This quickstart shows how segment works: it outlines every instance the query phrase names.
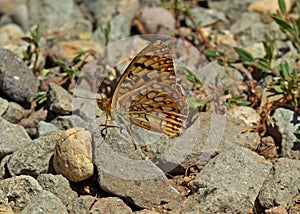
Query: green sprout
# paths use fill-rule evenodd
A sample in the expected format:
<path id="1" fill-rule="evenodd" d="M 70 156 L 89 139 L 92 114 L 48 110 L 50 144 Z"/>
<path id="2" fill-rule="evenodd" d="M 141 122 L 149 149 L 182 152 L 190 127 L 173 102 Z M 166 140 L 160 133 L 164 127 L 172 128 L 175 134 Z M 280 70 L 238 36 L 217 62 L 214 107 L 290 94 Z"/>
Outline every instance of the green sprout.
<path id="1" fill-rule="evenodd" d="M 23 50 L 23 61 L 27 62 L 27 64 L 28 66 L 33 65 L 33 69 L 34 71 L 37 70 L 37 65 L 38 59 L 40 52 L 40 48 L 39 43 L 41 38 L 41 34 L 39 26 L 38 25 L 32 30 L 30 30 L 30 37 L 22 37 L 22 41 L 23 40 L 29 44 L 24 52 Z"/>
<path id="2" fill-rule="evenodd" d="M 287 37 L 292 43 L 297 50 L 298 53 L 300 53 L 300 27 L 299 23 L 300 21 L 299 17 L 300 13 L 300 5 L 299 1 L 296 1 L 296 11 L 298 15 L 298 18 L 296 19 L 292 17 L 288 18 L 290 19 L 285 19 L 286 8 L 285 1 L 283 0 L 278 0 L 280 11 L 277 11 L 277 13 L 272 15 L 272 19 L 276 22 L 280 29 Z"/>
<path id="3" fill-rule="evenodd" d="M 300 95 L 300 76 L 296 69 L 291 70 L 288 64 L 289 63 L 283 63 L 279 65 L 278 70 L 278 71 L 280 75 L 279 79 L 275 82 L 275 86 L 273 86 L 273 88 L 277 94 L 278 93 L 283 94 L 286 101 L 290 101 L 292 105 L 296 108 L 297 108 L 298 104 L 298 100 Z"/>

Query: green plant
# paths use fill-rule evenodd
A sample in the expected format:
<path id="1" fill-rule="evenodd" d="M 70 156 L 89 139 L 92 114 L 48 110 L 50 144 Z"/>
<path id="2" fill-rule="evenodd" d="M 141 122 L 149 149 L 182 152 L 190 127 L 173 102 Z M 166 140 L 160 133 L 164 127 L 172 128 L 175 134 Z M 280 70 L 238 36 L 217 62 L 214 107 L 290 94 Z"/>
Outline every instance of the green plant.
<path id="1" fill-rule="evenodd" d="M 198 98 L 192 97 L 187 97 L 187 103 L 189 107 L 193 109 L 197 109 L 198 112 L 205 111 L 205 110 L 210 108 L 210 101 L 205 99 Z"/>
<path id="2" fill-rule="evenodd" d="M 41 38 L 41 34 L 39 26 L 37 25 L 35 28 L 29 31 L 30 33 L 30 37 L 22 37 L 22 41 L 23 40 L 29 44 L 26 49 L 27 50 L 23 51 L 23 61 L 27 62 L 27 65 L 30 66 L 32 65 L 33 67 L 33 71 L 34 71 L 38 70 L 37 65 L 38 59 L 40 52 L 40 48 L 39 43 Z"/>
<path id="3" fill-rule="evenodd" d="M 239 57 L 243 64 L 244 64 L 251 67 L 259 69 L 263 71 L 272 71 L 271 62 L 274 56 L 275 47 L 275 39 L 273 39 L 267 34 L 265 34 L 265 41 L 263 42 L 265 53 L 266 53 L 264 57 L 254 58 L 251 53 L 242 48 L 236 47 L 234 49 L 239 56 Z"/>
<path id="4" fill-rule="evenodd" d="M 277 23 L 281 30 L 293 44 L 295 48 L 296 48 L 298 53 L 300 53 L 300 17 L 299 19 L 300 11 L 300 4 L 299 0 L 296 1 L 295 4 L 296 11 L 298 16 L 297 15 L 298 18 L 296 19 L 292 17 L 288 18 L 285 17 L 286 11 L 287 13 L 286 8 L 285 1 L 283 0 L 278 0 L 278 4 L 280 9 L 277 13 L 271 16 L 273 20 Z"/>
<path id="5" fill-rule="evenodd" d="M 283 63 L 279 65 L 278 70 L 280 77 L 274 80 L 273 84 L 275 85 L 272 87 L 276 93 L 284 94 L 284 98 L 285 102 L 289 103 L 290 102 L 291 103 L 293 107 L 297 108 L 298 106 L 298 100 L 300 96 L 300 77 L 299 73 L 300 72 L 295 69 L 291 70 L 288 64 L 289 63 Z"/>
<path id="6" fill-rule="evenodd" d="M 68 64 L 65 62 L 59 59 L 54 56 L 52 58 L 55 64 L 60 67 L 62 71 L 61 74 L 64 78 L 68 78 L 71 79 L 75 77 L 80 77 L 82 76 L 82 72 L 80 70 L 81 63 L 79 63 L 83 60 L 80 58 L 88 53 L 90 53 L 90 51 L 78 51 L 76 54 L 76 55 L 72 60 L 70 64 Z"/>
<path id="7" fill-rule="evenodd" d="M 228 97 L 229 97 L 226 102 L 227 103 L 227 107 L 231 109 L 233 105 L 234 104 L 238 106 L 247 106 L 251 104 L 251 102 L 245 100 L 246 96 L 244 95 L 239 95 L 232 97 L 231 97 L 228 91 L 225 91 L 225 94 L 229 95 Z"/>
<path id="8" fill-rule="evenodd" d="M 296 142 L 300 143 L 300 125 L 296 131 L 295 131 L 294 135 L 295 135 L 297 139 L 296 138 Z"/>
<path id="9" fill-rule="evenodd" d="M 109 22 L 108 20 L 106 24 L 101 24 L 100 27 L 101 31 L 104 33 L 105 39 L 105 46 L 107 46 L 109 42 L 109 37 L 111 30 L 111 26 L 110 21 Z"/>

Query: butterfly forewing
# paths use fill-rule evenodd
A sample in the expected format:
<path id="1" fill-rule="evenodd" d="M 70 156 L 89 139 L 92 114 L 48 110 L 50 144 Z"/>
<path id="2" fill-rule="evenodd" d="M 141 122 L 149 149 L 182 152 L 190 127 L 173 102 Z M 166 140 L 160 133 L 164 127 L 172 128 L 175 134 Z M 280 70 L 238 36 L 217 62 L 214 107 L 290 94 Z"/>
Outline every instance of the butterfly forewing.
<path id="1" fill-rule="evenodd" d="M 188 109 L 184 95 L 180 86 L 176 84 L 176 78 L 172 58 L 168 47 L 162 42 L 157 40 L 148 46 L 143 50 L 134 58 L 120 78 L 116 86 L 113 94 L 111 103 L 112 111 L 112 115 L 120 113 L 126 116 L 130 121 L 133 124 L 155 132 L 162 132 L 170 136 L 176 136 L 180 133 L 183 123 L 187 117 Z"/>

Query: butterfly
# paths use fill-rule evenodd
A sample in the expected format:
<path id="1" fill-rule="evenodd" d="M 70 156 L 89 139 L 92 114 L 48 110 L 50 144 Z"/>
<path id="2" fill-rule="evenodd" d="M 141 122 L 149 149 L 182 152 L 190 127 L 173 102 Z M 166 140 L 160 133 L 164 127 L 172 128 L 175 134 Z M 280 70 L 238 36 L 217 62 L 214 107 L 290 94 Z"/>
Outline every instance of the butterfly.
<path id="1" fill-rule="evenodd" d="M 111 94 L 111 97 L 105 98 L 100 98 L 96 99 L 97 104 L 100 109 L 106 113 L 106 128 L 108 120 L 115 120 L 122 123 L 132 124 L 157 133 L 163 133 L 172 138 L 177 136 L 181 133 L 184 122 L 187 118 L 188 112 L 187 102 L 181 87 L 176 82 L 176 76 L 171 53 L 167 45 L 160 40 L 156 40 L 141 51 L 135 56 L 118 80 Z M 121 114 L 125 117 L 120 117 Z"/>

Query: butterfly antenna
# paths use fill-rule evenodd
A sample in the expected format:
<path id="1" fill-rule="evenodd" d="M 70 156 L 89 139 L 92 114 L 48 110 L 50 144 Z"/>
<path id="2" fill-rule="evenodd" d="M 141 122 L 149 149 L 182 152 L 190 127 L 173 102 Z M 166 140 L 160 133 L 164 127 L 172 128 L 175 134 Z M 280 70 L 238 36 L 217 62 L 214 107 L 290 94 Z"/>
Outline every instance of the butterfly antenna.
<path id="1" fill-rule="evenodd" d="M 78 95 L 73 95 L 73 98 L 81 98 L 91 100 L 97 100 L 97 98 L 91 98 Z"/>

